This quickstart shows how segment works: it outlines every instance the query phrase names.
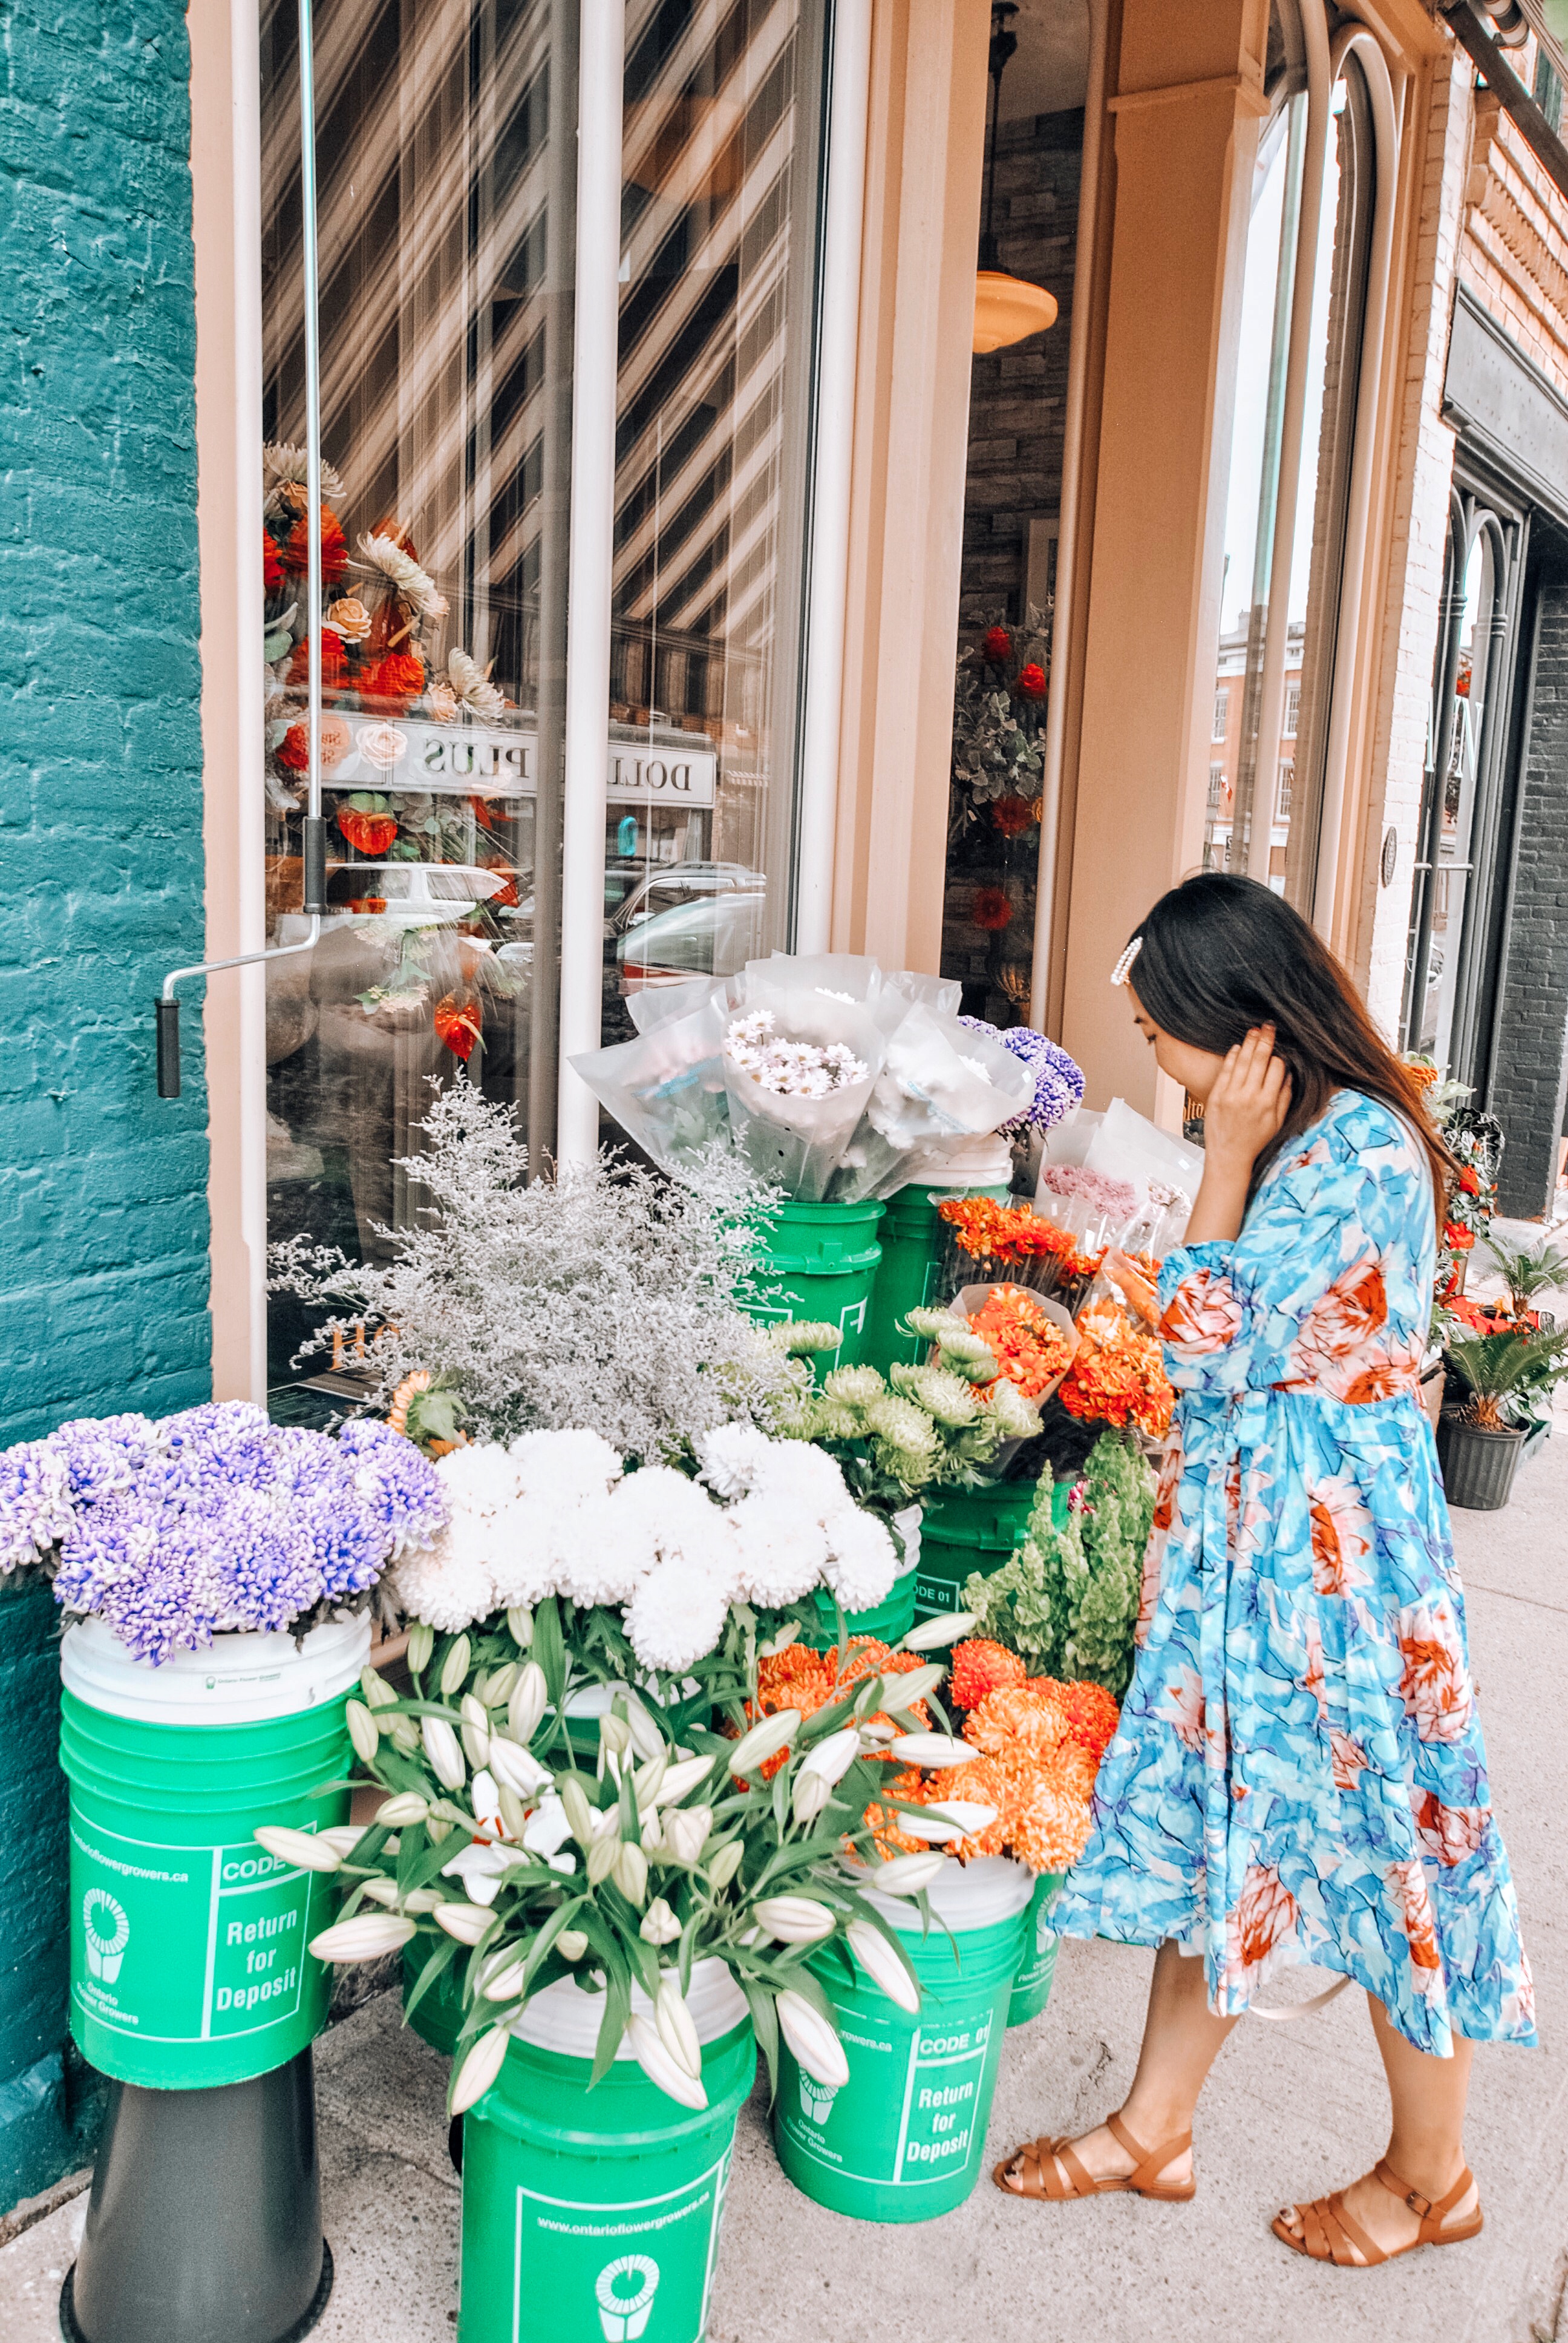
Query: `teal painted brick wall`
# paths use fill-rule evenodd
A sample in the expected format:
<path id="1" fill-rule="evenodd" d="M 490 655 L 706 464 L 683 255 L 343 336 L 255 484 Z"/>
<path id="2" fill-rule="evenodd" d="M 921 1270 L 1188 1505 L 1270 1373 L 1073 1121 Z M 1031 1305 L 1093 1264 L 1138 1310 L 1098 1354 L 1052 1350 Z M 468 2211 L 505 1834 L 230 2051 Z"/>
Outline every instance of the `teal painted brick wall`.
<path id="1" fill-rule="evenodd" d="M 156 1413 L 207 1396 L 206 1114 L 196 1032 L 188 1039 L 185 1097 L 176 1105 L 156 1098 L 151 1004 L 165 968 L 201 958 L 203 887 L 188 51 L 183 6 L 168 0 L 6 0 L 0 19 L 0 1443 L 46 1430 L 67 1416 L 139 1407 Z M 83 2143 L 65 2059 L 65 1790 L 54 1761 L 58 1694 L 50 1602 L 11 1590 L 0 1601 L 0 1696 L 8 1727 L 0 1756 L 0 2209 L 82 2159 Z"/>

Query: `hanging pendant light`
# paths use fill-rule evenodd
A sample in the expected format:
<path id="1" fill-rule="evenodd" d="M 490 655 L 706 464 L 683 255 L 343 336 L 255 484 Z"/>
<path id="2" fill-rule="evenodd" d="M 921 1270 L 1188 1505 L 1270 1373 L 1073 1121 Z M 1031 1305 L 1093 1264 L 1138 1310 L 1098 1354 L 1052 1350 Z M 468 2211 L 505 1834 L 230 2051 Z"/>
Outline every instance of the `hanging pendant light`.
<path id="1" fill-rule="evenodd" d="M 992 352 L 1051 327 L 1060 312 L 1056 297 L 1043 287 L 1003 271 L 992 226 L 995 191 L 996 146 L 1001 75 L 1019 45 L 1010 20 L 1019 12 L 1015 0 L 993 0 L 989 64 L 990 88 L 985 226 L 980 240 L 972 351 L 977 354 Z"/>

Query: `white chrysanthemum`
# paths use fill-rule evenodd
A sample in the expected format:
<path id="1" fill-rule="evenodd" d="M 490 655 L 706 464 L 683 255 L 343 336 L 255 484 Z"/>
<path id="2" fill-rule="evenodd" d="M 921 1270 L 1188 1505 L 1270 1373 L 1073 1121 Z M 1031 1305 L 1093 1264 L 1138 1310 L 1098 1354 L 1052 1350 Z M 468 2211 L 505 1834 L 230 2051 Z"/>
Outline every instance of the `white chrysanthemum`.
<path id="1" fill-rule="evenodd" d="M 378 570 L 409 608 L 420 618 L 438 618 L 445 616 L 448 606 L 427 571 L 390 538 L 381 535 L 362 535 L 357 542 L 362 556 Z"/>
<path id="2" fill-rule="evenodd" d="M 551 1502 L 578 1502 L 604 1495 L 623 1474 L 623 1463 L 618 1452 L 594 1430 L 575 1428 L 557 1431 L 538 1431 L 518 1434 L 509 1444 L 508 1453 L 514 1461 L 518 1492 L 526 1497 L 537 1496 Z"/>
<path id="3" fill-rule="evenodd" d="M 457 699 L 482 719 L 494 719 L 501 715 L 505 707 L 505 696 L 467 650 L 453 647 L 448 655 L 447 672 L 450 686 Z"/>
<path id="4" fill-rule="evenodd" d="M 400 1556 L 390 1579 L 396 1603 L 408 1618 L 423 1620 L 440 1632 L 456 1632 L 489 1614 L 499 1606 L 493 1576 L 478 1547 L 467 1533 L 467 1526 L 454 1521 L 430 1548 L 409 1550 Z"/>
<path id="5" fill-rule="evenodd" d="M 569 1503 L 557 1504 L 532 1500 L 517 1502 L 485 1523 L 485 1534 L 498 1606 L 531 1605 L 559 1591 L 573 1545 L 575 1520 L 578 1508 Z"/>
<path id="6" fill-rule="evenodd" d="M 774 1444 L 760 1430 L 747 1423 L 719 1425 L 698 1436 L 694 1443 L 701 1469 L 701 1476 L 723 1499 L 731 1499 L 750 1491 Z"/>
<path id="7" fill-rule="evenodd" d="M 651 1534 L 662 1548 L 683 1546 L 689 1539 L 702 1539 L 723 1516 L 706 1489 L 668 1466 L 648 1466 L 625 1477 L 613 1491 L 609 1502 L 612 1516 Z"/>
<path id="8" fill-rule="evenodd" d="M 823 1529 L 807 1513 L 759 1492 L 730 1509 L 729 1521 L 739 1545 L 739 1581 L 742 1593 L 762 1607 L 778 1607 L 799 1599 L 819 1582 L 829 1560 L 829 1543 Z"/>
<path id="9" fill-rule="evenodd" d="M 801 1440 L 769 1443 L 769 1452 L 757 1477 L 754 1492 L 783 1507 L 798 1509 L 821 1523 L 850 1503 L 839 1465 L 823 1450 Z"/>
<path id="10" fill-rule="evenodd" d="M 640 1664 L 669 1673 L 685 1673 L 717 1645 L 723 1634 L 730 1600 L 729 1590 L 720 1576 L 682 1562 L 665 1561 L 642 1580 L 624 1614 L 625 1628 Z"/>
<path id="11" fill-rule="evenodd" d="M 625 1511 L 612 1498 L 601 1497 L 561 1512 L 561 1547 L 555 1590 L 580 1607 L 625 1604 L 658 1559 L 658 1550 L 649 1527 L 626 1518 Z"/>
<path id="12" fill-rule="evenodd" d="M 829 1520 L 825 1532 L 831 1552 L 824 1574 L 846 1612 L 865 1611 L 883 1602 L 891 1591 L 900 1565 L 892 1537 L 881 1521 L 852 1506 Z"/>
<path id="13" fill-rule="evenodd" d="M 517 1467 L 505 1448 L 491 1441 L 454 1449 L 437 1462 L 437 1470 L 454 1513 L 465 1512 L 478 1516 L 489 1515 L 517 1503 L 518 1480 Z"/>

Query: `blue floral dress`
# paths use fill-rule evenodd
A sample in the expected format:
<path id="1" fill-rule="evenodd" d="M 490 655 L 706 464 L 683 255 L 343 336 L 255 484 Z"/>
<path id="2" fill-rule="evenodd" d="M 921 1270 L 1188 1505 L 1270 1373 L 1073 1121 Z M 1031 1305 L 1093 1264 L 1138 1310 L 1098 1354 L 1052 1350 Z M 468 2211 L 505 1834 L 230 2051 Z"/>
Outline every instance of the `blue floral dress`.
<path id="1" fill-rule="evenodd" d="M 1379 1998 L 1400 2030 L 1422 2050 L 1449 2056 L 1452 2036 L 1534 2042 L 1533 1994 L 1505 1851 L 1491 1812 L 1483 1745 L 1469 1671 L 1463 1610 L 1430 1425 L 1416 1392 L 1434 1276 L 1435 1232 L 1425 1156 L 1397 1117 L 1381 1103 L 1344 1091 L 1268 1171 L 1235 1242 L 1202 1242 L 1171 1252 L 1159 1282 L 1166 1369 L 1180 1396 L 1146 1563 L 1136 1672 L 1097 1783 L 1092 1833 L 1053 1916 L 1062 1934 L 1202 1949 L 1211 2007 L 1233 2015 L 1279 1970 L 1302 1961 L 1347 1973 Z"/>

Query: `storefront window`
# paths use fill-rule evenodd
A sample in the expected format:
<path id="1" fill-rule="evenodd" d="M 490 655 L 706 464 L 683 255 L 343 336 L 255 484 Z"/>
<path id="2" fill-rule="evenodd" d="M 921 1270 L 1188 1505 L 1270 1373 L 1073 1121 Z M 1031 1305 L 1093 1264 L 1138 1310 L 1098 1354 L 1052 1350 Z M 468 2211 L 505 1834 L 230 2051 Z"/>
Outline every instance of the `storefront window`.
<path id="1" fill-rule="evenodd" d="M 321 625 L 328 912 L 317 946 L 267 970 L 268 1235 L 304 1235 L 375 1259 L 422 1201 L 407 1173 L 434 1091 L 464 1076 L 514 1109 L 520 1134 L 552 1147 L 559 1065 L 560 845 L 571 490 L 578 9 L 575 0 L 401 0 L 320 19 L 315 50 L 324 484 L 323 609 L 306 610 L 304 324 L 297 11 L 286 0 L 264 0 L 261 23 L 267 622 L 266 853 L 270 943 L 301 939 L 307 632 Z M 801 579 L 810 407 L 823 27 L 821 0 L 744 0 L 718 16 L 689 0 L 632 0 L 627 10 L 618 396 L 603 951 L 607 1041 L 628 1031 L 627 998 L 644 985 L 733 967 L 789 937 Z M 274 1297 L 270 1376 L 283 1378 L 302 1328 L 295 1303 Z"/>
<path id="2" fill-rule="evenodd" d="M 1260 140 L 1244 283 L 1225 545 L 1219 668 L 1237 705 L 1225 796 L 1206 823 L 1205 865 L 1249 872 L 1311 913 L 1315 871 L 1372 222 L 1374 145 L 1365 79 L 1352 55 L 1332 86 L 1315 236 L 1302 214 L 1310 185 L 1310 105 L 1304 90 L 1288 98 Z M 1312 274 L 1299 458 L 1292 464 L 1287 415 L 1293 307 L 1301 253 L 1310 253 Z M 1284 640 L 1270 654 L 1269 629 L 1284 620 Z M 1282 740 L 1294 751 L 1281 760 Z"/>

